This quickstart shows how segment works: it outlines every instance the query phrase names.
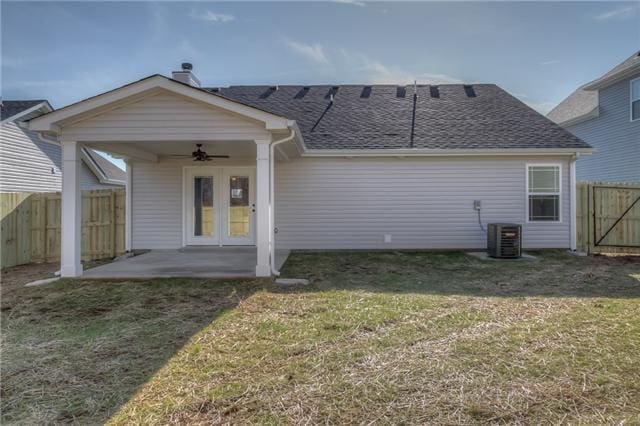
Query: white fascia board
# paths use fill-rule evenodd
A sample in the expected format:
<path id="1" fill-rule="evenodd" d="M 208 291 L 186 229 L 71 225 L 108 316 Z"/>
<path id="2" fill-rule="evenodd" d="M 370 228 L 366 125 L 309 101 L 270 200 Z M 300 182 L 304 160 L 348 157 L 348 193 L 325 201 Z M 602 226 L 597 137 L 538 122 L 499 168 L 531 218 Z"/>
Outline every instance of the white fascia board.
<path id="1" fill-rule="evenodd" d="M 44 101 L 18 113 L 1 121 L 0 124 L 2 124 L 18 120 L 19 118 L 27 115 L 35 111 L 42 109 L 47 113 L 51 112 L 53 110 L 50 104 L 46 101 Z"/>
<path id="2" fill-rule="evenodd" d="M 173 93 L 185 96 L 234 113 L 263 122 L 267 130 L 287 129 L 288 119 L 271 113 L 224 98 L 213 93 L 172 80 L 160 75 L 155 75 L 68 106 L 33 119 L 29 121 L 29 129 L 36 131 L 56 131 L 56 124 L 60 122 L 81 114 L 87 113 L 93 109 L 104 107 L 110 104 L 124 100 L 129 97 L 143 93 L 154 89 L 161 88 Z"/>
<path id="3" fill-rule="evenodd" d="M 354 150 L 326 150 L 310 149 L 302 153 L 302 157 L 417 157 L 440 156 L 505 156 L 560 155 L 591 154 L 594 150 L 590 148 L 550 148 L 548 149 L 488 149 L 484 150 L 474 149 L 441 150 L 437 149 L 372 149 Z"/>

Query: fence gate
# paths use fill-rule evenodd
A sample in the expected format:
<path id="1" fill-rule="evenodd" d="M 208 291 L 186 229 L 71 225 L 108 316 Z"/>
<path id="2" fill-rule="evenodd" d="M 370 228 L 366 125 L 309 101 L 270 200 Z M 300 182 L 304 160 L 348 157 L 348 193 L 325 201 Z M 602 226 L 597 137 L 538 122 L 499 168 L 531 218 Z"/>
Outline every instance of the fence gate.
<path id="1" fill-rule="evenodd" d="M 589 252 L 599 252 L 640 253 L 640 185 L 624 184 L 589 183 L 579 183 L 577 187 L 577 238 L 579 250 Z"/>

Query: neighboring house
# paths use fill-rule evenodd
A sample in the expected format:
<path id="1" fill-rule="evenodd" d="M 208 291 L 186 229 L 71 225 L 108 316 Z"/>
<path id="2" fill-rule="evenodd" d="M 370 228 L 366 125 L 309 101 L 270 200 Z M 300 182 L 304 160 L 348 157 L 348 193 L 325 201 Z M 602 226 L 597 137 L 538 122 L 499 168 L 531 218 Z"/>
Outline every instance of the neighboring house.
<path id="1" fill-rule="evenodd" d="M 32 118 L 53 110 L 47 100 L 8 100 L 1 103 L 0 162 L 0 192 L 53 192 L 61 190 L 61 150 L 60 143 L 52 139 L 47 139 L 28 129 L 24 122 Z M 83 162 L 80 177 L 81 188 L 87 190 L 120 187 L 125 186 L 126 176 L 124 171 L 93 150 L 86 148 L 82 151 Z"/>
<path id="2" fill-rule="evenodd" d="M 592 156 L 581 158 L 577 163 L 577 176 L 579 180 L 617 182 L 640 182 L 640 50 L 601 77 L 580 87 L 548 114 L 549 118 L 594 147 L 595 151 Z"/>
<path id="3" fill-rule="evenodd" d="M 128 157 L 126 249 L 176 249 L 192 245 L 255 245 L 257 249 L 256 276 L 267 276 L 274 272 L 274 249 L 482 249 L 487 245 L 473 201 L 480 200 L 482 226 L 490 222 L 515 222 L 523 224 L 524 248 L 575 248 L 574 158 L 591 151 L 591 147 L 493 84 L 424 86 L 358 85 L 328 86 L 234 86 L 226 88 L 201 88 L 188 63 L 171 78 L 154 75 L 30 120 L 30 129 L 61 141 L 69 172 L 63 175 L 63 229 L 62 276 L 81 276 L 77 180 L 76 168 L 82 147 L 89 147 Z"/>

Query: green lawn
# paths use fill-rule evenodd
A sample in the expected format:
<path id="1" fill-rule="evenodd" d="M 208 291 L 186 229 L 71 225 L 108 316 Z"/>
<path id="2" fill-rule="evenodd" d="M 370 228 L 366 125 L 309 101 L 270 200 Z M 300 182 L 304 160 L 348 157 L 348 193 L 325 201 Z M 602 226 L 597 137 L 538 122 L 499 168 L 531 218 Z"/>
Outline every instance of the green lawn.
<path id="1" fill-rule="evenodd" d="M 477 423 L 640 423 L 640 258 L 582 258 L 548 250 L 534 262 L 479 261 L 460 253 L 390 252 L 370 253 L 293 253 L 282 275 L 310 278 L 309 286 L 278 286 L 265 281 L 156 280 L 144 282 L 63 281 L 37 289 L 3 284 L 2 315 L 2 423 L 197 423 Z"/>

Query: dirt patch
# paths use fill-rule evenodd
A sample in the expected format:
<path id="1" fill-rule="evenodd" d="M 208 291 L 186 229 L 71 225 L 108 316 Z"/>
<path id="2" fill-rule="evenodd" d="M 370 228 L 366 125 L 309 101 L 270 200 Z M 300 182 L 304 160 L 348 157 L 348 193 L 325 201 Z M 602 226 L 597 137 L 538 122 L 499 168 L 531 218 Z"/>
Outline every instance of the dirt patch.
<path id="1" fill-rule="evenodd" d="M 57 263 L 34 263 L 16 266 L 2 270 L 2 282 L 3 292 L 7 290 L 12 290 L 23 285 L 36 280 L 54 277 L 54 273 L 59 270 L 60 263 L 56 262 Z"/>

